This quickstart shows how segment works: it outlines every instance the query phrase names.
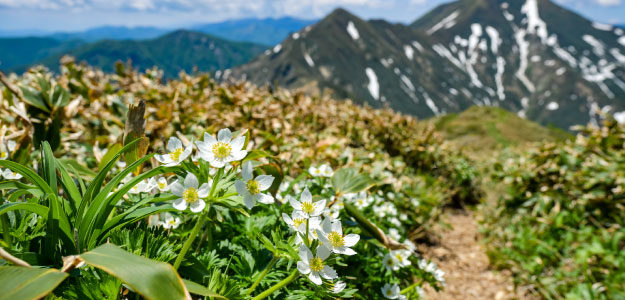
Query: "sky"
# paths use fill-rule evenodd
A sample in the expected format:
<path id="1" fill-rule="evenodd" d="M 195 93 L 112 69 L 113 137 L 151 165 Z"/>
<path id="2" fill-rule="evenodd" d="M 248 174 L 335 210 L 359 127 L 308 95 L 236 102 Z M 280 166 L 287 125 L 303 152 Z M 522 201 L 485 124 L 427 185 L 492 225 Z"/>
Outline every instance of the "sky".
<path id="1" fill-rule="evenodd" d="M 292 16 L 304 19 L 319 19 L 337 7 L 342 7 L 365 19 L 380 18 L 395 22 L 410 23 L 434 7 L 450 0 L 0 0 L 0 32 L 21 31 L 77 31 L 104 25 L 151 26 L 170 28 L 184 27 L 196 24 L 217 22 L 230 19 Z M 625 24 L 625 0 L 553 0 L 597 22 Z"/>

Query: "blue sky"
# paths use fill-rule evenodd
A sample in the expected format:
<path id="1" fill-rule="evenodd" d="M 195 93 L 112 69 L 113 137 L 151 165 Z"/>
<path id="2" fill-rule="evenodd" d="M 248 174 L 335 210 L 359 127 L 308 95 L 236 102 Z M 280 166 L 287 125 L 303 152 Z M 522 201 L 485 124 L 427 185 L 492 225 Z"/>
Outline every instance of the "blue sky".
<path id="1" fill-rule="evenodd" d="M 316 19 L 322 17 L 339 5 L 364 18 L 381 18 L 397 22 L 411 22 L 437 5 L 449 1 L 445 0 L 0 0 L 0 31 L 30 30 L 55 31 L 66 31 L 79 30 L 102 25 L 115 25 L 138 26 L 145 25 L 171 28 L 187 26 L 193 24 L 215 22 L 224 20 L 251 17 L 270 17 L 291 16 L 307 19 Z M 572 9 L 595 21 L 606 23 L 625 23 L 625 0 L 553 0 L 560 4 Z"/>

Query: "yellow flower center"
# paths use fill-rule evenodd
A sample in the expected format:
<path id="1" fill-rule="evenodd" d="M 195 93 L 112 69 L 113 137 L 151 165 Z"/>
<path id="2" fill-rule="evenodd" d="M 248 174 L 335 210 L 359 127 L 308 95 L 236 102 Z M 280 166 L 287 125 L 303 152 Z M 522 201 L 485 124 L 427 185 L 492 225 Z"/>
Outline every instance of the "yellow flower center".
<path id="1" fill-rule="evenodd" d="M 174 220 L 169 220 L 168 224 L 169 223 L 171 225 L 175 225 L 176 223 L 176 221 Z"/>
<path id="2" fill-rule="evenodd" d="M 310 214 L 314 212 L 315 210 L 315 204 L 314 206 L 313 202 L 302 202 L 302 210 L 306 213 Z"/>
<path id="3" fill-rule="evenodd" d="M 180 157 L 183 152 L 183 150 L 182 148 L 178 148 L 173 151 L 169 153 L 170 159 L 174 161 L 178 161 Z"/>
<path id="4" fill-rule="evenodd" d="M 299 219 L 293 219 L 294 227 L 297 228 L 303 224 L 305 223 L 306 219 L 302 218 L 297 218 Z"/>
<path id="5" fill-rule="evenodd" d="M 328 239 L 330 242 L 332 246 L 337 248 L 339 247 L 343 247 L 345 243 L 344 238 L 342 235 L 337 232 L 334 231 L 328 234 Z"/>
<path id="6" fill-rule="evenodd" d="M 164 183 L 158 183 L 158 187 L 161 189 L 164 189 L 166 186 L 166 184 Z"/>
<path id="7" fill-rule="evenodd" d="M 260 193 L 260 184 L 255 180 L 248 180 L 246 184 L 247 190 L 248 190 L 250 194 L 254 195 Z"/>
<path id="8" fill-rule="evenodd" d="M 197 189 L 190 187 L 183 192 L 183 200 L 188 203 L 193 203 L 197 201 L 198 201 L 199 197 L 198 196 Z"/>
<path id="9" fill-rule="evenodd" d="M 5 151 L 1 151 L 0 153 L 0 157 L 8 157 L 8 153 Z"/>
<path id="10" fill-rule="evenodd" d="M 393 294 L 392 290 L 390 289 L 389 288 L 386 292 L 387 297 L 388 296 L 392 296 Z"/>
<path id="11" fill-rule="evenodd" d="M 310 260 L 309 263 L 311 270 L 315 272 L 320 272 L 324 267 L 323 261 L 321 258 L 315 257 Z"/>
<path id="12" fill-rule="evenodd" d="M 221 159 L 223 159 L 229 156 L 232 150 L 231 146 L 229 144 L 221 142 L 218 142 L 213 145 L 212 150 L 212 151 L 216 158 Z"/>

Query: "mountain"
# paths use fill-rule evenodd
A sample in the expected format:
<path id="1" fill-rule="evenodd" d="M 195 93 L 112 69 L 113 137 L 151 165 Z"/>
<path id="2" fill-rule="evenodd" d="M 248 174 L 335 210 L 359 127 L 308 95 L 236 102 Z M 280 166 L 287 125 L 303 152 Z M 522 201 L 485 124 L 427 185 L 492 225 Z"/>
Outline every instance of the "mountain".
<path id="1" fill-rule="evenodd" d="M 122 40 L 134 40 L 153 39 L 171 31 L 171 30 L 161 28 L 145 26 L 134 27 L 118 26 L 101 26 L 78 32 L 58 32 L 47 36 L 47 37 L 63 41 L 68 40 L 81 40 L 91 42 L 107 39 Z"/>
<path id="2" fill-rule="evenodd" d="M 458 112 L 474 105 L 500 106 L 531 120 L 568 129 L 572 125 L 596 121 L 601 113 L 611 113 L 625 121 L 625 39 L 622 29 L 607 25 L 594 23 L 547 0 L 504 1 L 500 0 L 461 0 L 439 6 L 408 26 L 377 20 L 365 21 L 341 9 L 336 10 L 318 23 L 300 31 L 246 65 L 238 67 L 228 72 L 229 77 L 248 79 L 258 84 L 277 84 L 289 87 L 298 87 L 321 92 L 330 90 L 340 96 L 376 107 L 388 106 L 396 110 L 423 118 L 450 112 Z"/>
<path id="3" fill-rule="evenodd" d="M 178 30 L 155 39 L 138 41 L 128 40 L 105 40 L 80 46 L 66 53 L 75 57 L 80 61 L 85 61 L 91 65 L 99 67 L 106 71 L 113 71 L 114 63 L 119 60 L 124 61 L 131 60 L 134 67 L 143 70 L 156 66 L 163 70 L 167 77 L 175 76 L 181 71 L 191 72 L 196 66 L 199 71 L 213 71 L 227 68 L 244 63 L 263 51 L 265 47 L 257 44 L 229 41 L 209 35 L 192 31 Z M 61 54 L 46 58 L 39 62 L 53 69 L 57 67 Z"/>
<path id="4" fill-rule="evenodd" d="M 230 40 L 239 41 L 245 41 L 265 45 L 275 45 L 287 37 L 290 33 L 298 31 L 307 26 L 317 22 L 317 20 L 305 20 L 288 17 L 273 19 L 275 18 L 257 19 L 253 18 L 227 21 L 216 23 L 205 24 L 192 27 L 192 29 L 198 31 L 222 37 Z"/>
<path id="5" fill-rule="evenodd" d="M 60 41 L 55 39 L 44 37 L 32 37 L 16 38 L 0 38 L 0 69 L 5 70 L 10 70 L 22 66 L 28 65 L 52 55 L 64 52 L 84 44 L 84 42 L 77 40 Z"/>

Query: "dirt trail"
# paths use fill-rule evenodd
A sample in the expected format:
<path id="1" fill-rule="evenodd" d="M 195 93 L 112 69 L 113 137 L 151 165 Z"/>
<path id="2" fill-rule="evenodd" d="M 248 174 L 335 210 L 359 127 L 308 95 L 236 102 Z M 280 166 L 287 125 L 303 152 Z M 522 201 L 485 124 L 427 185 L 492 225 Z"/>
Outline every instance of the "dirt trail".
<path id="1" fill-rule="evenodd" d="M 419 247 L 425 257 L 433 261 L 445 272 L 446 286 L 444 290 L 438 293 L 430 288 L 426 289 L 426 299 L 455 300 L 492 299 L 497 300 L 509 300 L 513 299 L 526 300 L 532 299 L 519 291 L 515 291 L 510 274 L 489 269 L 489 261 L 484 248 L 479 243 L 479 235 L 476 222 L 472 212 L 462 211 L 450 211 L 445 216 L 444 221 L 451 225 L 452 229 L 442 228 L 436 228 L 440 235 L 440 244 L 432 246 L 425 246 Z"/>

